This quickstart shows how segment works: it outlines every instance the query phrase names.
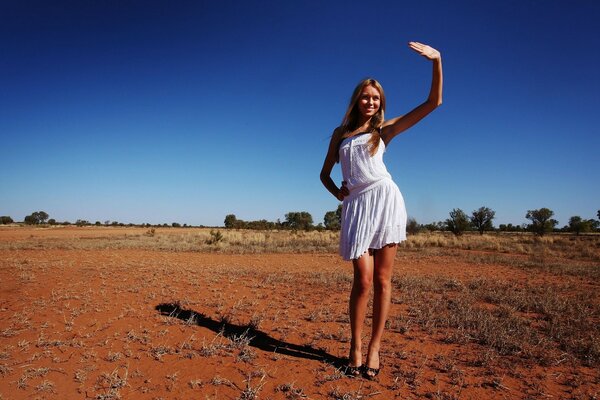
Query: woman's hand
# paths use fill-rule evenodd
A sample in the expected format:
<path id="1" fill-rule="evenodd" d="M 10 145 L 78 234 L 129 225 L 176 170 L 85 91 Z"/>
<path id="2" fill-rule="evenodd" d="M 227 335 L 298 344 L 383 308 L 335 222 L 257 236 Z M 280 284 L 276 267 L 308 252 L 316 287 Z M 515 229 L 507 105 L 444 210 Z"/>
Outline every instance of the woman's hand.
<path id="1" fill-rule="evenodd" d="M 341 188 L 340 188 L 338 193 L 336 197 L 339 201 L 343 201 L 344 197 L 348 196 L 350 192 L 346 185 L 346 181 L 343 181 L 342 184 Z"/>
<path id="2" fill-rule="evenodd" d="M 439 51 L 427 45 L 417 42 L 409 42 L 409 47 L 421 55 L 430 60 L 440 59 L 441 55 Z"/>

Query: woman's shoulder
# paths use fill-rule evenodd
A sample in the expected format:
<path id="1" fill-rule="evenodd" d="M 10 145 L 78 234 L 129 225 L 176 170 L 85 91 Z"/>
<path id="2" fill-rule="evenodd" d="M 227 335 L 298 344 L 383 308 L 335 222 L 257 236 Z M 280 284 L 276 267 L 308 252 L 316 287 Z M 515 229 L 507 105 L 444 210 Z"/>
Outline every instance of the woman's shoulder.
<path id="1" fill-rule="evenodd" d="M 333 137 L 341 138 L 344 134 L 346 131 L 343 126 L 339 126 L 335 128 L 333 132 Z"/>

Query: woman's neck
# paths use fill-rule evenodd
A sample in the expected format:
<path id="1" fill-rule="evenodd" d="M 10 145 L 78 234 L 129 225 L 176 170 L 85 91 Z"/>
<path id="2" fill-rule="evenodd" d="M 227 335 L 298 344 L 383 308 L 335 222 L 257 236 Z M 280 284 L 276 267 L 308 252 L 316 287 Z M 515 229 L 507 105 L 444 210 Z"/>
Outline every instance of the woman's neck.
<path id="1" fill-rule="evenodd" d="M 362 119 L 360 120 L 359 121 L 358 128 L 354 131 L 359 132 L 361 132 L 368 131 L 370 127 L 371 118 L 365 119 L 360 118 Z"/>

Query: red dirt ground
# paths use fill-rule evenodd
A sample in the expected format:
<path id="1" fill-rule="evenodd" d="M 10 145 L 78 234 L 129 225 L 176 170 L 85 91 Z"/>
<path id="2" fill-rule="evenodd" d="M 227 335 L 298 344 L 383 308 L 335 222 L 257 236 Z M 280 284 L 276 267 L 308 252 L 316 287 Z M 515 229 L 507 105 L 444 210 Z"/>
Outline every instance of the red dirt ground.
<path id="1" fill-rule="evenodd" d="M 461 345 L 445 342 L 436 331 L 430 332 L 413 323 L 406 332 L 393 328 L 386 331 L 381 355 L 383 367 L 378 381 L 343 377 L 336 368 L 348 352 L 347 300 L 351 281 L 351 266 L 334 254 L 268 254 L 236 255 L 134 250 L 68 250 L 43 248 L 34 250 L 0 250 L 0 399 L 103 399 L 250 399 L 254 392 L 259 399 L 389 399 L 393 398 L 468 399 L 598 398 L 600 394 L 600 372 L 570 359 L 545 366 L 514 356 L 500 356 L 473 342 Z M 498 265 L 477 265 L 453 256 L 436 255 L 415 257 L 415 253 L 398 253 L 394 277 L 439 277 L 465 282 L 483 277 L 518 284 L 525 282 L 555 282 L 589 285 L 597 290 L 597 282 Z M 22 228 L 0 230 L 0 242 L 26 240 L 32 237 L 93 237 L 124 233 L 123 229 L 35 230 Z M 406 312 L 406 304 L 395 300 L 389 320 Z"/>

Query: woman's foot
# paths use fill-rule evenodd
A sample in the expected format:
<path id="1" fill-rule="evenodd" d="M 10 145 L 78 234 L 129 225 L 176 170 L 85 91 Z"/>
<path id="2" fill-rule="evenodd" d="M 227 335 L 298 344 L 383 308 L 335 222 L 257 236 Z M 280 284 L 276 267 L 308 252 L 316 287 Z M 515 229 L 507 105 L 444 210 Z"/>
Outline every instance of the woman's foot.
<path id="1" fill-rule="evenodd" d="M 375 368 L 367 367 L 365 366 L 362 373 L 364 378 L 371 380 L 374 380 L 377 376 L 379 373 L 381 368 Z"/>
<path id="2" fill-rule="evenodd" d="M 379 351 L 370 351 L 367 357 L 367 362 L 363 369 L 363 377 L 367 379 L 373 380 L 379 373 L 381 368 L 380 367 Z"/>
<path id="3" fill-rule="evenodd" d="M 363 368 L 363 366 L 354 366 L 346 365 L 341 369 L 341 373 L 346 376 L 349 377 L 357 377 L 361 375 Z"/>
<path id="4" fill-rule="evenodd" d="M 356 349 L 351 349 L 347 365 L 342 369 L 342 373 L 347 376 L 360 376 L 362 371 L 362 350 L 354 348 Z"/>

